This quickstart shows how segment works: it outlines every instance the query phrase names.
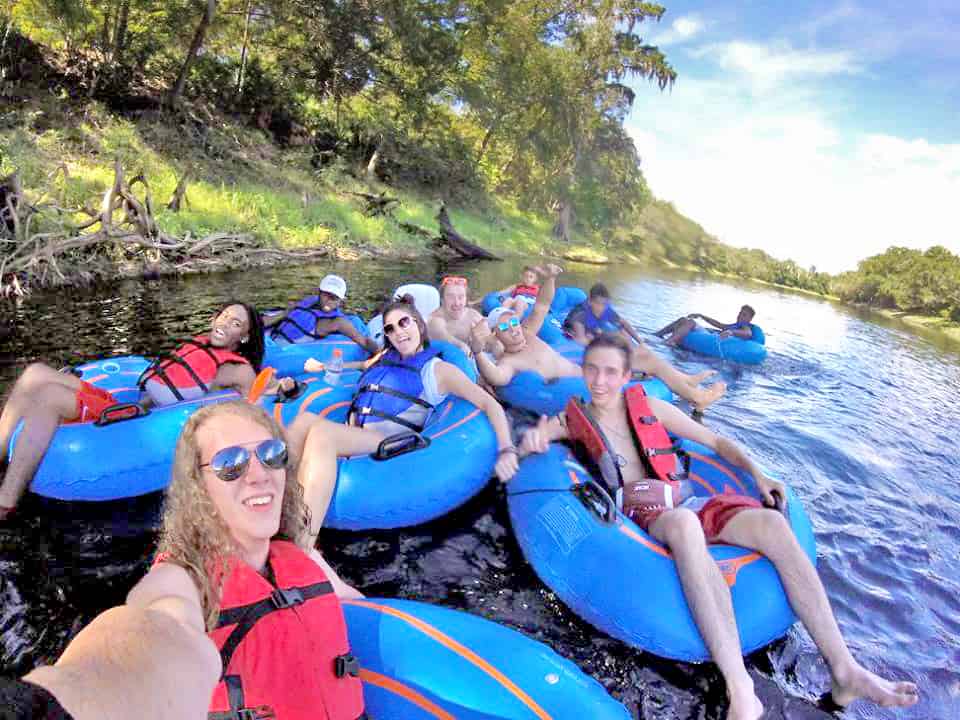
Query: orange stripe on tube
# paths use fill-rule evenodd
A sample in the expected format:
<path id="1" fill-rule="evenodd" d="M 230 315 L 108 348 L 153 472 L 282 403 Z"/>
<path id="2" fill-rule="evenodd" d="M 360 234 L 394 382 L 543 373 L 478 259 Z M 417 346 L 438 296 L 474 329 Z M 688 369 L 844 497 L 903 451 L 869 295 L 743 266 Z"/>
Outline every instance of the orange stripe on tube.
<path id="1" fill-rule="evenodd" d="M 481 412 L 478 408 L 460 420 L 446 428 L 437 432 L 436 434 L 429 436 L 431 439 L 435 439 L 451 431 L 478 416 Z"/>
<path id="2" fill-rule="evenodd" d="M 621 523 L 618 528 L 621 532 L 631 539 L 637 542 L 656 553 L 664 557 L 671 558 L 672 556 L 669 550 L 654 542 L 649 540 L 639 533 L 635 531 L 625 523 Z"/>
<path id="3" fill-rule="evenodd" d="M 734 558 L 719 560 L 715 560 L 722 574 L 727 585 L 730 587 L 734 586 L 736 582 L 736 577 L 740 569 L 753 562 L 760 559 L 762 555 L 756 552 L 752 552 L 746 555 Z"/>
<path id="4" fill-rule="evenodd" d="M 339 401 L 341 402 L 334 403 L 323 409 L 318 415 L 319 417 L 324 418 L 326 417 L 335 410 L 345 406 L 348 406 L 352 403 L 349 401 Z M 303 410 L 301 407 L 301 413 Z"/>
<path id="5" fill-rule="evenodd" d="M 362 600 L 343 600 L 344 603 L 375 610 L 401 619 L 459 655 L 487 674 L 498 682 L 532 711 L 540 720 L 552 720 L 551 716 L 532 698 L 514 683 L 509 678 L 483 658 L 462 644 L 425 622 L 409 614 L 394 608 Z"/>
<path id="6" fill-rule="evenodd" d="M 689 457 L 696 459 L 714 467 L 723 473 L 732 480 L 744 495 L 749 494 L 741 481 L 734 472 L 715 460 L 699 453 L 693 452 L 688 452 Z"/>
<path id="7" fill-rule="evenodd" d="M 362 682 L 381 688 L 400 696 L 441 720 L 455 720 L 455 717 L 413 689 L 387 676 L 366 669 L 360 668 L 360 678 Z"/>

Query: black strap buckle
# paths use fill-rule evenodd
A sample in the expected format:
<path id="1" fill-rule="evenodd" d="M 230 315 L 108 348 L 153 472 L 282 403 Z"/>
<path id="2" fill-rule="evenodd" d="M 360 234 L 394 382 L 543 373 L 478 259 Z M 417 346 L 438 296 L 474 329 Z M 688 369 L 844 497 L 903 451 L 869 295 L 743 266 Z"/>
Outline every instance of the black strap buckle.
<path id="1" fill-rule="evenodd" d="M 641 416 L 637 418 L 642 424 L 647 425 L 653 425 L 660 421 L 656 416 L 652 415 L 648 415 L 646 416 Z"/>
<path id="2" fill-rule="evenodd" d="M 299 605 L 304 602 L 303 594 L 299 588 L 290 588 L 288 589 L 280 589 L 274 590 L 271 596 L 272 603 L 277 610 L 285 609 Z"/>
<path id="3" fill-rule="evenodd" d="M 336 678 L 342 678 L 348 675 L 354 677 L 358 677 L 360 673 L 360 664 L 356 657 L 351 654 L 346 654 L 335 657 L 334 661 L 334 670 Z"/>

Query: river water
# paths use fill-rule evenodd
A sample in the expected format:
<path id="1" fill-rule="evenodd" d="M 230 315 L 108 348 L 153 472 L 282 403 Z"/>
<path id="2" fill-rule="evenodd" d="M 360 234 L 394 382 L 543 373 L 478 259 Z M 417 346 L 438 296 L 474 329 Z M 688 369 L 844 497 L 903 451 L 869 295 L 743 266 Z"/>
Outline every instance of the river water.
<path id="1" fill-rule="evenodd" d="M 871 670 L 917 681 L 922 699 L 915 708 L 897 713 L 862 704 L 847 711 L 845 718 L 960 718 L 960 475 L 957 446 L 960 435 L 960 347 L 877 316 L 818 299 L 756 285 L 735 285 L 685 274 L 580 266 L 560 279 L 586 287 L 598 278 L 608 283 L 618 310 L 642 330 L 651 331 L 685 313 L 700 312 L 731 322 L 742 302 L 752 304 L 768 337 L 769 357 L 759 368 L 740 368 L 670 350 L 654 339 L 650 345 L 689 372 L 714 367 L 729 385 L 727 396 L 707 413 L 706 424 L 744 444 L 769 471 L 792 485 L 808 510 L 816 533 L 820 573 L 853 653 Z M 369 595 L 409 597 L 459 608 L 502 622 L 551 645 L 599 680 L 639 718 L 722 718 L 724 686 L 715 667 L 669 662 L 629 648 L 591 628 L 566 609 L 537 579 L 511 536 L 503 489 L 491 486 L 468 505 L 437 522 L 404 531 L 322 534 L 322 548 L 344 577 Z M 118 285 L 94 291 L 65 290 L 2 308 L 8 315 L 0 331 L 0 391 L 5 391 L 25 362 L 74 363 L 105 354 L 154 353 L 206 325 L 213 309 L 225 299 L 238 297 L 268 308 L 305 294 L 327 271 L 336 270 L 349 280 L 349 309 L 366 314 L 396 285 L 409 280 L 436 281 L 447 270 L 467 275 L 481 292 L 514 283 L 517 265 L 498 263 L 443 268 L 430 264 L 343 264 Z M 156 496 L 128 502 L 79 507 L 26 498 L 16 522 L 0 529 L 0 673 L 17 674 L 56 657 L 71 636 L 96 613 L 118 602 L 147 568 L 154 540 L 159 500 Z M 806 632 L 796 625 L 785 639 L 750 656 L 748 664 L 770 718 L 824 718 L 815 701 L 830 686 L 827 669 Z"/>

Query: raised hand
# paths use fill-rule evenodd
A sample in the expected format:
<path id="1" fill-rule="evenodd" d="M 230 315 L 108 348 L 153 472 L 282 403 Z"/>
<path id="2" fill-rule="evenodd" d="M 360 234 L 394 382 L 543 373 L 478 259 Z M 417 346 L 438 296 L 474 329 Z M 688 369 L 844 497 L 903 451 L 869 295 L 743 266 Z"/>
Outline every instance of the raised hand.
<path id="1" fill-rule="evenodd" d="M 550 277 L 555 277 L 564 272 L 563 268 L 555 264 L 547 264 L 544 269 L 545 270 L 544 274 Z"/>
<path id="2" fill-rule="evenodd" d="M 472 326 L 470 333 L 470 344 L 471 348 L 475 354 L 482 352 L 490 338 L 492 333 L 485 319 L 482 319 Z"/>

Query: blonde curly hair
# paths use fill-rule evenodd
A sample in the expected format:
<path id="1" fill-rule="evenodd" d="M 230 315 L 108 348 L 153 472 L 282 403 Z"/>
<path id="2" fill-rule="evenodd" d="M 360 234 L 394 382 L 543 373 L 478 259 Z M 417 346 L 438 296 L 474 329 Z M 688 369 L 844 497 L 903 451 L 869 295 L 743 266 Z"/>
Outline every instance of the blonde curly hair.
<path id="1" fill-rule="evenodd" d="M 274 438 L 285 439 L 282 428 L 260 407 L 243 401 L 231 401 L 203 407 L 189 418 L 182 431 L 176 446 L 171 482 L 165 496 L 158 556 L 185 569 L 198 587 L 207 630 L 214 629 L 219 613 L 222 583 L 238 558 L 239 548 L 207 492 L 199 466 L 201 459 L 197 436 L 198 429 L 211 418 L 226 415 L 248 420 L 267 429 Z M 309 549 L 310 512 L 303 495 L 294 467 L 287 466 L 279 531 L 273 538 L 290 540 L 305 550 Z"/>

